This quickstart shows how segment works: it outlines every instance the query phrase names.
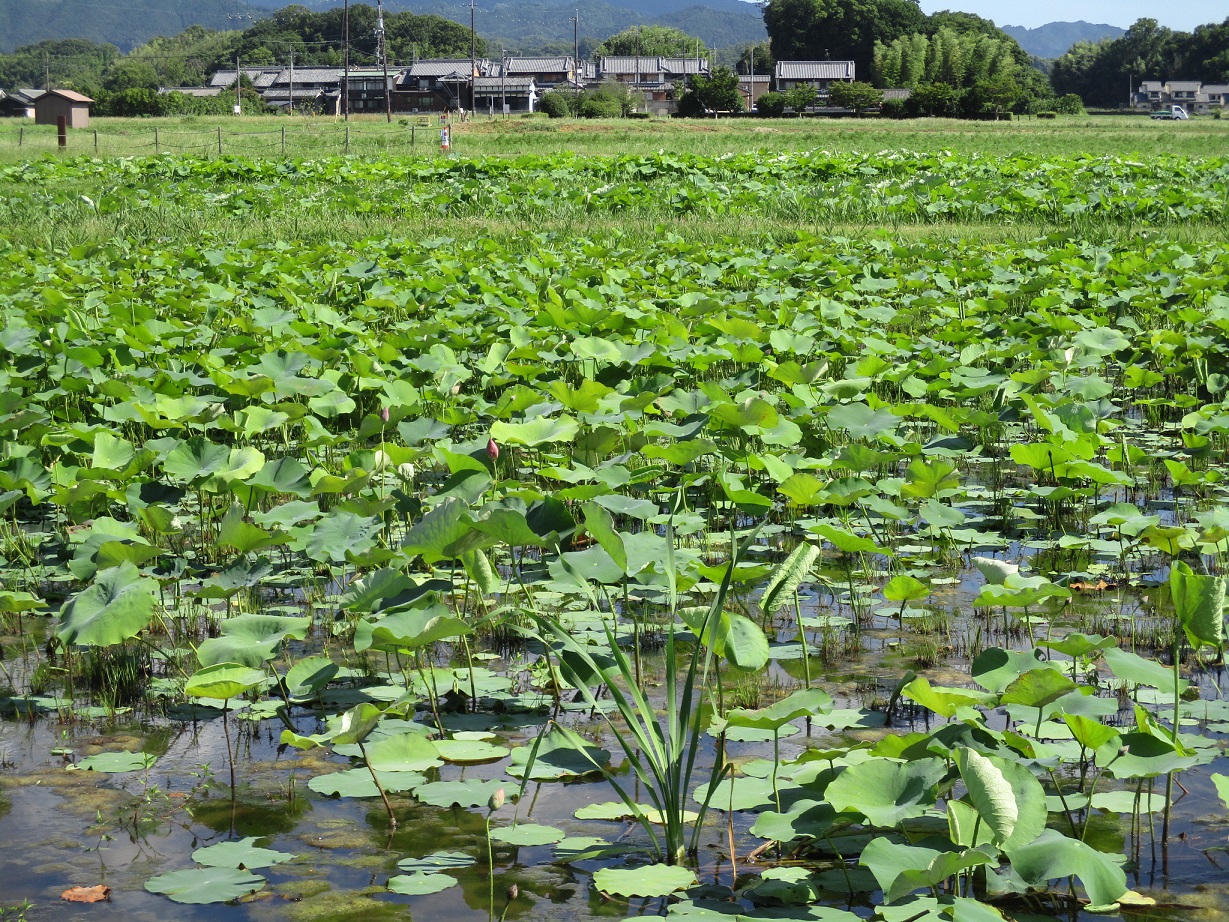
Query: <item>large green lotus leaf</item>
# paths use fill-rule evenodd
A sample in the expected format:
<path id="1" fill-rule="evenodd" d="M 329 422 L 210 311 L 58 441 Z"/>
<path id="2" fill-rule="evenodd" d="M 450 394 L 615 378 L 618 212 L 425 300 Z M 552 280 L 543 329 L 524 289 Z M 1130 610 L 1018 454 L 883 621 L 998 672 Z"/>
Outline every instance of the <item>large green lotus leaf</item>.
<path id="1" fill-rule="evenodd" d="M 1003 585 L 1008 577 L 1019 573 L 1020 566 L 1000 559 L 976 556 L 971 559 L 974 566 L 982 573 L 987 585 Z"/>
<path id="2" fill-rule="evenodd" d="M 348 554 L 360 555 L 375 545 L 375 537 L 382 528 L 381 522 L 373 516 L 360 516 L 348 511 L 334 511 L 307 528 L 305 536 L 295 537 L 294 546 L 305 553 L 310 559 L 324 563 L 345 563 Z"/>
<path id="3" fill-rule="evenodd" d="M 862 852 L 858 862 L 868 868 L 876 878 L 887 902 L 893 902 L 921 887 L 932 888 L 963 870 L 982 865 L 993 864 L 994 860 L 990 854 L 979 849 L 968 849 L 963 852 L 941 852 L 934 849 L 895 843 L 883 836 L 872 840 Z"/>
<path id="4" fill-rule="evenodd" d="M 839 550 L 847 554 L 868 553 L 877 553 L 882 554 L 889 553 L 888 549 L 879 546 L 870 539 L 861 537 L 846 530 L 825 523 L 809 526 L 809 530 L 830 543 Z"/>
<path id="5" fill-rule="evenodd" d="M 1169 583 L 1177 617 L 1191 645 L 1196 648 L 1206 644 L 1220 649 L 1225 643 L 1225 614 L 1226 578 L 1195 574 L 1187 564 L 1176 560 L 1172 565 Z"/>
<path id="6" fill-rule="evenodd" d="M 383 715 L 381 709 L 368 702 L 363 702 L 349 709 L 326 723 L 326 737 L 335 744 L 342 745 L 358 743 L 366 739 L 375 728 Z"/>
<path id="7" fill-rule="evenodd" d="M 282 533 L 273 534 L 258 526 L 245 521 L 243 506 L 237 503 L 232 505 L 220 523 L 217 539 L 218 546 L 232 548 L 240 554 L 245 554 L 272 546 L 283 544 L 289 539 Z"/>
<path id="8" fill-rule="evenodd" d="M 425 804 L 440 807 L 448 807 L 455 804 L 465 809 L 486 805 L 497 790 L 506 787 L 506 782 L 499 780 L 470 779 L 463 781 L 441 781 L 426 783 L 414 789 L 415 798 Z"/>
<path id="9" fill-rule="evenodd" d="M 446 606 L 437 603 L 425 608 L 404 609 L 390 613 L 370 625 L 370 646 L 376 650 L 418 649 L 445 640 L 463 637 L 474 632 L 474 628 L 471 624 L 453 615 Z M 360 646 L 361 638 L 356 631 L 356 649 L 360 651 L 366 647 Z"/>
<path id="10" fill-rule="evenodd" d="M 845 910 L 817 905 L 757 909 L 748 911 L 735 904 L 724 901 L 683 901 L 671 904 L 667 914 L 668 919 L 684 919 L 690 922 L 762 922 L 766 920 L 777 920 L 781 922 L 862 922 L 861 917 Z M 907 922 L 930 922 L 926 918 L 918 921 L 910 918 Z M 844 888 L 844 879 L 842 875 L 840 887 Z M 875 889 L 872 880 L 869 889 Z"/>
<path id="11" fill-rule="evenodd" d="M 1137 812 L 1142 814 L 1163 812 L 1169 802 L 1161 792 L 1145 793 L 1139 794 L 1138 801 L 1136 792 L 1131 790 L 1096 792 L 1091 799 L 1091 808 L 1106 811 L 1119 815 L 1130 816 Z M 1068 794 L 1068 802 L 1072 798 Z"/>
<path id="12" fill-rule="evenodd" d="M 762 611 L 769 616 L 775 615 L 779 607 L 792 603 L 800 586 L 810 575 L 815 564 L 821 553 L 819 546 L 812 542 L 804 541 L 798 545 L 782 563 L 778 566 L 765 586 L 759 603 Z"/>
<path id="13" fill-rule="evenodd" d="M 637 851 L 634 846 L 621 843 L 611 843 L 599 837 L 583 836 L 569 836 L 557 843 L 553 853 L 557 862 L 568 863 L 591 860 L 600 860 L 617 857 Z"/>
<path id="14" fill-rule="evenodd" d="M 955 749 L 953 755 L 965 784 L 970 803 L 992 833 L 994 844 L 1006 849 L 1031 842 L 1045 828 L 1047 817 L 1045 793 L 1040 783 L 1023 764 L 994 756 L 984 757 L 974 749 Z M 961 844 L 979 844 L 971 841 Z"/>
<path id="15" fill-rule="evenodd" d="M 1114 637 L 1103 637 L 1097 634 L 1087 635 L 1077 632 L 1072 632 L 1060 639 L 1041 639 L 1037 641 L 1037 646 L 1051 649 L 1073 658 L 1085 657 L 1095 652 L 1118 646 L 1118 640 Z"/>
<path id="16" fill-rule="evenodd" d="M 1229 776 L 1223 775 L 1218 773 L 1214 773 L 1209 776 L 1214 784 L 1219 797 L 1225 805 L 1229 810 Z"/>
<path id="17" fill-rule="evenodd" d="M 292 495 L 305 500 L 311 496 L 311 485 L 308 471 L 298 459 L 291 457 L 284 457 L 269 461 L 247 482 L 249 486 L 267 493 Z"/>
<path id="18" fill-rule="evenodd" d="M 519 824 L 508 827 L 491 828 L 489 837 L 494 841 L 510 845 L 527 847 L 554 844 L 565 839 L 565 833 L 561 830 L 550 826 L 535 824 Z"/>
<path id="19" fill-rule="evenodd" d="M 273 657 L 281 643 L 287 636 L 302 641 L 312 625 L 309 617 L 292 617 L 261 614 L 244 614 L 222 621 L 220 636 L 204 640 L 197 650 L 198 661 L 204 666 L 227 662 L 257 667 Z"/>
<path id="20" fill-rule="evenodd" d="M 727 427 L 740 429 L 754 433 L 774 428 L 780 420 L 779 412 L 769 402 L 757 397 L 752 397 L 741 403 L 722 403 L 710 408 L 710 418 L 724 423 Z"/>
<path id="21" fill-rule="evenodd" d="M 799 506 L 810 506 L 819 505 L 826 502 L 826 484 L 814 475 L 803 471 L 794 473 L 780 482 L 777 491 Z"/>
<path id="22" fill-rule="evenodd" d="M 250 588 L 260 584 L 264 579 L 273 573 L 273 565 L 266 557 L 253 560 L 243 558 L 220 573 L 202 582 L 199 588 L 190 592 L 191 595 L 204 599 L 224 599 L 229 598 L 246 588 Z"/>
<path id="23" fill-rule="evenodd" d="M 197 436 L 183 442 L 169 453 L 163 461 L 163 472 L 172 479 L 190 485 L 199 485 L 214 475 L 227 469 L 231 451 L 227 447 L 213 443 L 203 436 Z"/>
<path id="24" fill-rule="evenodd" d="M 1084 842 L 1073 839 L 1054 830 L 1046 829 L 1034 842 L 1009 852 L 1012 868 L 1030 886 L 1043 887 L 1051 880 L 1075 875 L 1083 885 L 1094 907 L 1109 907 L 1127 892 L 1126 877 L 1120 864 L 1126 860 L 1121 856 L 1112 856 L 1099 852 Z"/>
<path id="25" fill-rule="evenodd" d="M 711 807 L 718 810 L 739 812 L 763 809 L 775 805 L 774 787 L 770 778 L 731 776 L 720 782 L 709 798 L 709 783 L 700 784 L 693 792 L 692 797 L 697 804 L 704 805 L 707 801 Z M 797 788 L 790 788 L 789 793 L 796 794 Z"/>
<path id="26" fill-rule="evenodd" d="M 1032 708 L 1042 708 L 1075 690 L 1079 687 L 1064 674 L 1054 669 L 1035 669 L 1021 675 L 1010 683 L 1004 690 L 1000 698 L 1000 704 L 1017 704 Z"/>
<path id="27" fill-rule="evenodd" d="M 230 868 L 205 867 L 207 868 L 182 870 L 160 875 L 147 881 L 144 888 L 148 891 L 164 895 L 177 903 L 194 904 L 220 903 L 238 899 L 263 888 L 266 882 L 264 878 L 245 870 Z"/>
<path id="28" fill-rule="evenodd" d="M 718 615 L 712 615 L 705 606 L 680 609 L 679 614 L 684 623 L 701 638 L 702 642 L 711 647 L 716 655 L 724 657 L 732 667 L 745 672 L 754 672 L 764 668 L 771 656 L 771 648 L 762 628 L 755 622 L 743 615 L 733 614 L 723 609 Z"/>
<path id="29" fill-rule="evenodd" d="M 122 773 L 134 771 L 143 771 L 153 766 L 158 758 L 153 754 L 141 752 L 118 751 L 100 753 L 82 759 L 70 767 L 79 770 L 87 770 L 105 773 Z"/>
<path id="30" fill-rule="evenodd" d="M 410 556 L 420 555 L 427 564 L 447 559 L 455 559 L 477 544 L 467 538 L 476 532 L 466 503 L 454 497 L 447 497 L 429 511 L 416 523 L 412 526 L 402 544 L 402 550 Z M 478 539 L 482 539 L 482 534 L 478 532 Z"/>
<path id="31" fill-rule="evenodd" d="M 610 752 L 596 746 L 586 745 L 583 752 L 575 748 L 564 734 L 553 729 L 542 738 L 532 767 L 526 772 L 533 744 L 512 749 L 510 764 L 506 770 L 509 776 L 537 781 L 547 781 L 578 777 L 600 771 L 610 761 Z"/>
<path id="32" fill-rule="evenodd" d="M 976 656 L 971 666 L 972 679 L 989 691 L 998 694 L 1022 675 L 1035 670 L 1048 670 L 1055 671 L 1057 667 L 1038 657 L 1036 651 L 1011 651 L 998 648 L 988 648 Z"/>
<path id="33" fill-rule="evenodd" d="M 695 884 L 696 878 L 693 872 L 686 867 L 655 864 L 636 868 L 604 868 L 595 872 L 593 878 L 594 886 L 601 892 L 616 896 L 631 897 L 662 897 Z"/>
<path id="34" fill-rule="evenodd" d="M 407 895 L 425 895 L 440 892 L 455 886 L 458 882 L 456 878 L 442 873 L 414 873 L 407 875 L 397 875 L 390 878 L 388 882 L 388 889 L 392 892 Z"/>
<path id="35" fill-rule="evenodd" d="M 1170 772 L 1182 771 L 1200 763 L 1201 757 L 1176 748 L 1172 741 L 1146 732 L 1124 733 L 1102 746 L 1096 753 L 1096 763 L 1114 778 L 1155 778 Z"/>
<path id="36" fill-rule="evenodd" d="M 465 853 L 453 851 L 439 851 L 420 858 L 405 858 L 398 862 L 398 869 L 413 872 L 425 872 L 430 873 L 445 870 L 457 870 L 472 866 L 476 861 L 475 857 Z"/>
<path id="37" fill-rule="evenodd" d="M 361 767 L 313 777 L 308 782 L 308 788 L 325 796 L 357 798 L 374 798 L 379 796 L 379 791 L 371 777 L 370 771 L 366 767 Z M 425 782 L 425 777 L 419 772 L 405 772 L 388 771 L 377 773 L 382 787 L 389 793 L 413 790 Z"/>
<path id="38" fill-rule="evenodd" d="M 99 432 L 95 435 L 93 450 L 91 458 L 91 465 L 93 469 L 114 472 L 123 472 L 136 456 L 136 450 L 131 442 L 106 432 Z"/>
<path id="39" fill-rule="evenodd" d="M 367 744 L 365 748 L 367 763 L 379 773 L 387 771 L 418 772 L 441 766 L 443 762 L 434 744 L 423 733 L 407 732 L 383 738 Z"/>
<path id="40" fill-rule="evenodd" d="M 510 750 L 506 747 L 480 740 L 459 739 L 436 740 L 435 745 L 441 758 L 448 762 L 468 764 L 495 761 L 507 756 Z"/>
<path id="41" fill-rule="evenodd" d="M 930 587 L 916 578 L 903 573 L 891 579 L 883 588 L 884 598 L 889 601 L 901 602 L 916 601 L 926 598 L 930 593 Z"/>
<path id="42" fill-rule="evenodd" d="M 552 532 L 542 535 L 534 531 L 527 519 L 527 510 L 523 508 L 510 508 L 484 506 L 474 520 L 472 527 L 492 539 L 512 547 L 555 547 L 559 542 L 558 532 Z"/>
<path id="43" fill-rule="evenodd" d="M 565 415 L 555 418 L 540 416 L 522 423 L 516 423 L 497 420 L 491 425 L 491 436 L 497 443 L 519 445 L 534 447 L 549 443 L 574 441 L 580 428 L 579 423 L 573 418 Z"/>
<path id="44" fill-rule="evenodd" d="M 256 846 L 257 837 L 247 837 L 239 840 L 221 843 L 193 851 L 192 857 L 197 863 L 208 867 L 258 869 L 268 867 L 294 859 L 295 855 Z"/>
<path id="45" fill-rule="evenodd" d="M 199 670 L 186 680 L 184 690 L 188 696 L 224 700 L 238 696 L 258 686 L 265 680 L 266 676 L 262 670 L 235 663 L 224 662 L 211 665 Z"/>
<path id="46" fill-rule="evenodd" d="M 783 813 L 767 811 L 760 814 L 751 828 L 752 834 L 758 837 L 785 843 L 800 838 L 821 838 L 827 835 L 838 820 L 838 814 L 830 803 L 808 799 L 798 801 Z"/>
<path id="47" fill-rule="evenodd" d="M 1165 695 L 1172 698 L 1175 693 L 1174 675 L 1172 668 L 1144 658 L 1132 652 L 1118 648 L 1109 648 L 1102 653 L 1105 661 L 1115 676 L 1128 682 L 1157 688 Z M 1179 678 L 1176 691 L 1180 693 L 1186 689 L 1189 684 L 1187 680 Z"/>
<path id="48" fill-rule="evenodd" d="M 1071 591 L 1040 577 L 1023 577 L 1017 574 L 1007 576 L 1003 584 L 986 583 L 972 604 L 977 607 L 1027 608 L 1052 598 L 1067 599 L 1071 597 Z"/>
<path id="49" fill-rule="evenodd" d="M 893 432 L 900 424 L 901 418 L 887 410 L 876 410 L 864 403 L 839 404 L 830 410 L 827 416 L 827 424 L 833 428 L 846 430 L 853 439 L 871 439 L 885 433 Z"/>
<path id="50" fill-rule="evenodd" d="M 301 659 L 294 664 L 284 677 L 284 683 L 287 695 L 292 701 L 303 702 L 312 700 L 338 673 L 340 668 L 327 657 L 317 656 Z"/>
<path id="51" fill-rule="evenodd" d="M 907 762 L 899 762 L 888 759 L 875 759 L 847 767 L 827 786 L 826 797 L 837 811 L 862 813 L 873 826 L 894 828 L 901 820 L 922 815 L 935 801 L 934 787 L 947 774 L 944 760 L 926 758 Z"/>
<path id="52" fill-rule="evenodd" d="M 974 689 L 932 687 L 925 677 L 919 676 L 902 688 L 901 692 L 904 697 L 944 717 L 953 717 L 962 708 L 970 708 L 980 704 L 986 704 L 994 700 L 994 695 Z"/>
<path id="53" fill-rule="evenodd" d="M 798 690 L 769 706 L 753 710 L 736 708 L 726 712 L 725 723 L 729 726 L 774 730 L 798 718 L 823 714 L 831 710 L 833 702 L 827 692 L 818 688 Z"/>
<path id="54" fill-rule="evenodd" d="M 75 645 L 105 646 L 120 643 L 136 635 L 148 625 L 155 613 L 157 581 L 143 578 L 132 563 L 126 562 L 119 566 L 100 572 L 93 584 L 69 600 L 62 608 L 57 635 L 64 644 Z"/>

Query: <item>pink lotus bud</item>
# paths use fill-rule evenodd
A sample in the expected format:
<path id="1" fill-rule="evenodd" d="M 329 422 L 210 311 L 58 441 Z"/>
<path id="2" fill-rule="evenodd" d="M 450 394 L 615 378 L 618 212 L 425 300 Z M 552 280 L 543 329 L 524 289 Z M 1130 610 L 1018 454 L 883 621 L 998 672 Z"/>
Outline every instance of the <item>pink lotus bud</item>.
<path id="1" fill-rule="evenodd" d="M 498 460 L 500 452 L 499 448 L 494 439 L 490 438 L 487 445 L 487 454 L 492 461 Z"/>
<path id="2" fill-rule="evenodd" d="M 505 802 L 506 796 L 505 790 L 502 786 L 494 792 L 490 797 L 488 801 L 488 809 L 493 812 L 501 808 Z"/>
<path id="3" fill-rule="evenodd" d="M 389 422 L 390 417 L 390 413 L 389 408 L 383 407 L 380 411 L 380 417 L 382 421 L 386 423 Z"/>

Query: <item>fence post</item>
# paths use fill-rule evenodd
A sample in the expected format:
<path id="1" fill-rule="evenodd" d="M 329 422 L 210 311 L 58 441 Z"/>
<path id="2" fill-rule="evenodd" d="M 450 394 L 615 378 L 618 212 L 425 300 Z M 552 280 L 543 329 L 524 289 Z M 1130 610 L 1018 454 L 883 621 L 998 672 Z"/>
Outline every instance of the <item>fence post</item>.
<path id="1" fill-rule="evenodd" d="M 412 149 L 416 147 L 416 126 L 411 124 L 411 147 Z"/>
<path id="2" fill-rule="evenodd" d="M 154 126 L 154 140 L 155 154 L 160 153 L 159 132 L 158 128 Z"/>
<path id="3" fill-rule="evenodd" d="M 67 116 L 57 116 L 56 120 L 57 128 L 57 144 L 60 149 L 67 148 Z"/>
<path id="4" fill-rule="evenodd" d="M 348 156 L 350 152 L 350 128 L 348 120 L 345 125 L 345 139 L 344 144 L 345 152 Z"/>
<path id="5" fill-rule="evenodd" d="M 98 133 L 97 129 L 93 129 L 94 143 L 94 151 L 96 155 L 98 152 Z"/>
<path id="6" fill-rule="evenodd" d="M 223 153 L 223 147 L 222 130 L 220 126 L 217 129 L 217 141 L 218 153 L 220 157 Z"/>
<path id="7" fill-rule="evenodd" d="M 24 142 L 24 125 L 19 127 L 19 147 L 23 146 Z"/>
<path id="8" fill-rule="evenodd" d="M 281 152 L 284 157 L 286 150 L 286 129 L 284 125 L 281 128 Z"/>

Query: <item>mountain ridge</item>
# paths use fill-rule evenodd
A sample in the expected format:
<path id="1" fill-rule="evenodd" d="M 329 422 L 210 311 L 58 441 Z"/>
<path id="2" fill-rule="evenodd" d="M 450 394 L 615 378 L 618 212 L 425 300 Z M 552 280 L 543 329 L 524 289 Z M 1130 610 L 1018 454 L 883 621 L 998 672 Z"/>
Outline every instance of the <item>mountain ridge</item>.
<path id="1" fill-rule="evenodd" d="M 1120 37 L 1126 30 L 1112 25 L 1100 23 L 1091 23 L 1082 20 L 1073 22 L 1053 22 L 1031 29 L 1020 26 L 1008 25 L 1000 26 L 1001 30 L 1016 40 L 1025 51 L 1038 58 L 1053 59 L 1065 54 L 1075 43 L 1082 41 L 1096 42 Z"/>

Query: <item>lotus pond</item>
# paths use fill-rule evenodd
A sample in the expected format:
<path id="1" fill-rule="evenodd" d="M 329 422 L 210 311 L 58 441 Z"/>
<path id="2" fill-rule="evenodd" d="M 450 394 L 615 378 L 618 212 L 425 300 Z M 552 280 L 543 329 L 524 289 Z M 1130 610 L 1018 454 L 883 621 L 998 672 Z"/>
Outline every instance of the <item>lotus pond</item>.
<path id="1" fill-rule="evenodd" d="M 10 918 L 443 919 L 764 918 L 806 920 L 1224 919 L 1229 910 L 1224 604 L 1229 547 L 1229 248 L 1174 238 L 1224 235 L 1227 168 L 1215 161 L 986 163 L 954 157 L 796 155 L 788 164 L 687 160 L 472 163 L 46 162 L 5 169 L 0 206 L 20 222 L 115 221 L 116 236 L 69 246 L 0 237 L 0 842 L 0 906 Z M 925 224 L 959 192 L 958 224 L 1015 220 L 1055 232 L 1008 244 L 795 230 L 788 240 L 697 242 L 676 224 L 646 236 L 376 237 L 324 244 L 175 236 L 166 188 L 204 224 L 224 220 L 253 176 L 277 192 L 253 207 L 353 219 L 363 195 L 325 196 L 328 184 L 405 183 L 403 211 L 428 209 L 427 173 L 442 211 L 484 214 L 474 189 L 527 225 L 557 209 L 731 209 L 772 216 L 793 193 L 807 221 L 849 199 L 843 220 Z M 1159 191 L 1178 173 L 1193 178 L 1170 201 Z M 1050 199 L 1021 193 L 1047 174 Z M 174 239 L 134 232 L 147 219 Z"/>

